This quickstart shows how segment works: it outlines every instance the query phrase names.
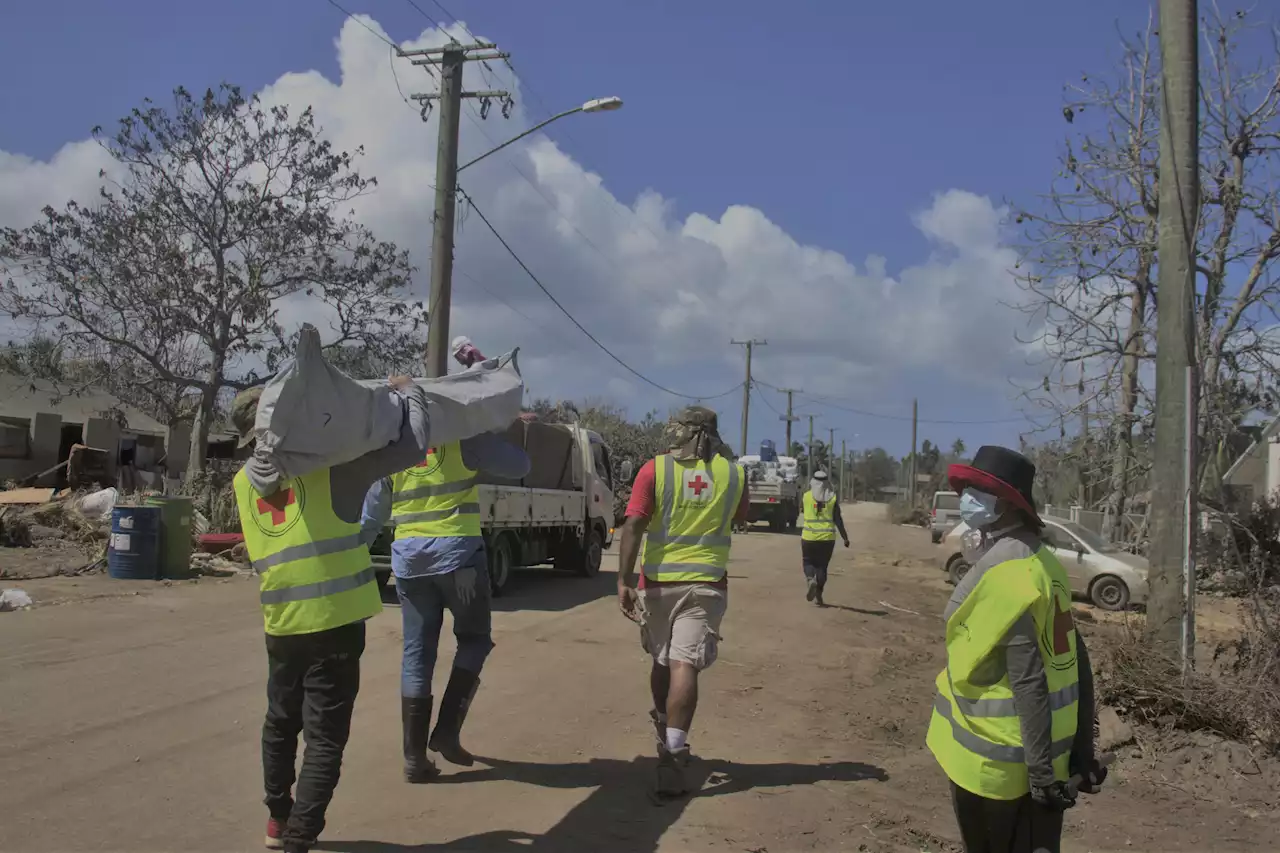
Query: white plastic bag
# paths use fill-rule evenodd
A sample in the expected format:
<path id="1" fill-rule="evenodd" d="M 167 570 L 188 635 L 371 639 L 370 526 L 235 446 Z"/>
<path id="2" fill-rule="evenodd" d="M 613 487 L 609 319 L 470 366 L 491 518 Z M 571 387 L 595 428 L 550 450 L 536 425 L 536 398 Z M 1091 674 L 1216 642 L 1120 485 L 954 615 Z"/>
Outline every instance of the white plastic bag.
<path id="1" fill-rule="evenodd" d="M 33 602 L 30 596 L 23 590 L 15 588 L 0 590 L 0 612 L 17 610 L 32 606 Z"/>
<path id="2" fill-rule="evenodd" d="M 398 397 L 383 380 L 362 382 L 351 379 L 324 359 L 316 328 L 303 326 L 294 357 L 265 385 L 256 414 L 257 448 L 254 454 L 269 461 L 286 479 L 347 462 L 390 443 L 400 435 L 403 414 Z M 413 379 L 427 394 L 431 445 L 439 445 L 506 427 L 519 415 L 524 388 L 516 360 L 516 351 L 478 364 L 462 372 L 437 379 Z"/>
<path id="3" fill-rule="evenodd" d="M 118 491 L 114 488 L 106 488 L 89 494 L 81 498 L 77 508 L 82 515 L 91 520 L 109 520 L 118 497 Z"/>

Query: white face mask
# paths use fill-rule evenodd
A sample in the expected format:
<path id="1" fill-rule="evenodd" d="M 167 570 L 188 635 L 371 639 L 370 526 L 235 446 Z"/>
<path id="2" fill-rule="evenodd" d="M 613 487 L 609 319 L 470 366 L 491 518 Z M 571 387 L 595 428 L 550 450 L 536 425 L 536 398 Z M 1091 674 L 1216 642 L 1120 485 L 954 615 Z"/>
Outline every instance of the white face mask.
<path id="1" fill-rule="evenodd" d="M 970 528 L 979 529 L 987 527 L 998 520 L 997 509 L 998 499 L 994 496 L 970 487 L 964 489 L 959 502 L 959 510 L 961 518 Z"/>

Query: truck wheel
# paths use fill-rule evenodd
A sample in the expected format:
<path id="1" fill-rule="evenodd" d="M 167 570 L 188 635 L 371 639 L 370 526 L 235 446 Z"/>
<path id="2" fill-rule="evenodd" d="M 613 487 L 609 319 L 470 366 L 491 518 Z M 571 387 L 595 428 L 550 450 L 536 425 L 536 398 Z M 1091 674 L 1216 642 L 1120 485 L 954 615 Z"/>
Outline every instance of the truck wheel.
<path id="1" fill-rule="evenodd" d="M 771 532 L 782 532 L 785 528 L 785 519 L 783 511 L 779 510 L 772 513 L 769 518 L 768 524 Z"/>
<path id="2" fill-rule="evenodd" d="M 593 527 L 586 532 L 585 540 L 581 543 L 575 543 L 570 550 L 571 555 L 569 564 L 572 571 L 581 577 L 592 578 L 598 575 L 602 563 L 603 549 L 602 536 L 597 528 Z"/>
<path id="3" fill-rule="evenodd" d="M 787 519 L 786 524 L 787 530 L 793 532 L 797 529 L 799 512 L 797 507 L 790 503 L 787 507 Z"/>
<path id="4" fill-rule="evenodd" d="M 511 577 L 513 569 L 514 559 L 510 543 L 506 536 L 499 536 L 488 550 L 488 568 L 491 591 L 494 598 L 501 596 Z"/>

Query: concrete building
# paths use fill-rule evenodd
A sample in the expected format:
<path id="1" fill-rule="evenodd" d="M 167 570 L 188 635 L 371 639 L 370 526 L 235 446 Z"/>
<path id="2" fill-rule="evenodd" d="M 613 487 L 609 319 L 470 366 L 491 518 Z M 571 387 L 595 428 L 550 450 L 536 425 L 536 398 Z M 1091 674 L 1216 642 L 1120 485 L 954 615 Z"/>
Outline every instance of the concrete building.
<path id="1" fill-rule="evenodd" d="M 0 482 L 21 479 L 47 470 L 66 460 L 72 445 L 79 444 L 110 451 L 112 470 L 123 468 L 132 477 L 136 472 L 139 482 L 126 484 L 137 487 L 161 487 L 164 474 L 161 464 L 176 475 L 185 469 L 189 453 L 190 427 L 183 424 L 170 428 L 142 412 L 124 404 L 103 389 L 67 389 L 48 381 L 0 372 Z M 43 479 L 38 485 L 62 485 L 62 472 Z M 166 448 L 172 451 L 166 460 Z"/>

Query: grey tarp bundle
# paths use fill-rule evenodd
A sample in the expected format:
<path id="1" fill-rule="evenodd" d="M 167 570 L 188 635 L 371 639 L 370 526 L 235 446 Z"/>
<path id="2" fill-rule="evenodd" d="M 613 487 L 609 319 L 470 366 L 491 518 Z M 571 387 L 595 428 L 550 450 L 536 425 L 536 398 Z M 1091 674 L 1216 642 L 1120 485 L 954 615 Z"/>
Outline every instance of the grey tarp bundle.
<path id="1" fill-rule="evenodd" d="M 256 414 L 257 443 L 254 455 L 271 463 L 287 479 L 352 460 L 395 441 L 401 431 L 402 411 L 397 395 L 382 381 L 357 381 L 345 375 L 324 358 L 317 330 L 309 325 L 302 328 L 294 356 L 265 385 Z M 437 379 L 413 379 L 425 392 L 429 402 L 430 440 L 433 447 L 509 426 L 520 414 L 524 387 L 517 363 L 517 351 L 476 364 L 462 372 Z"/>

